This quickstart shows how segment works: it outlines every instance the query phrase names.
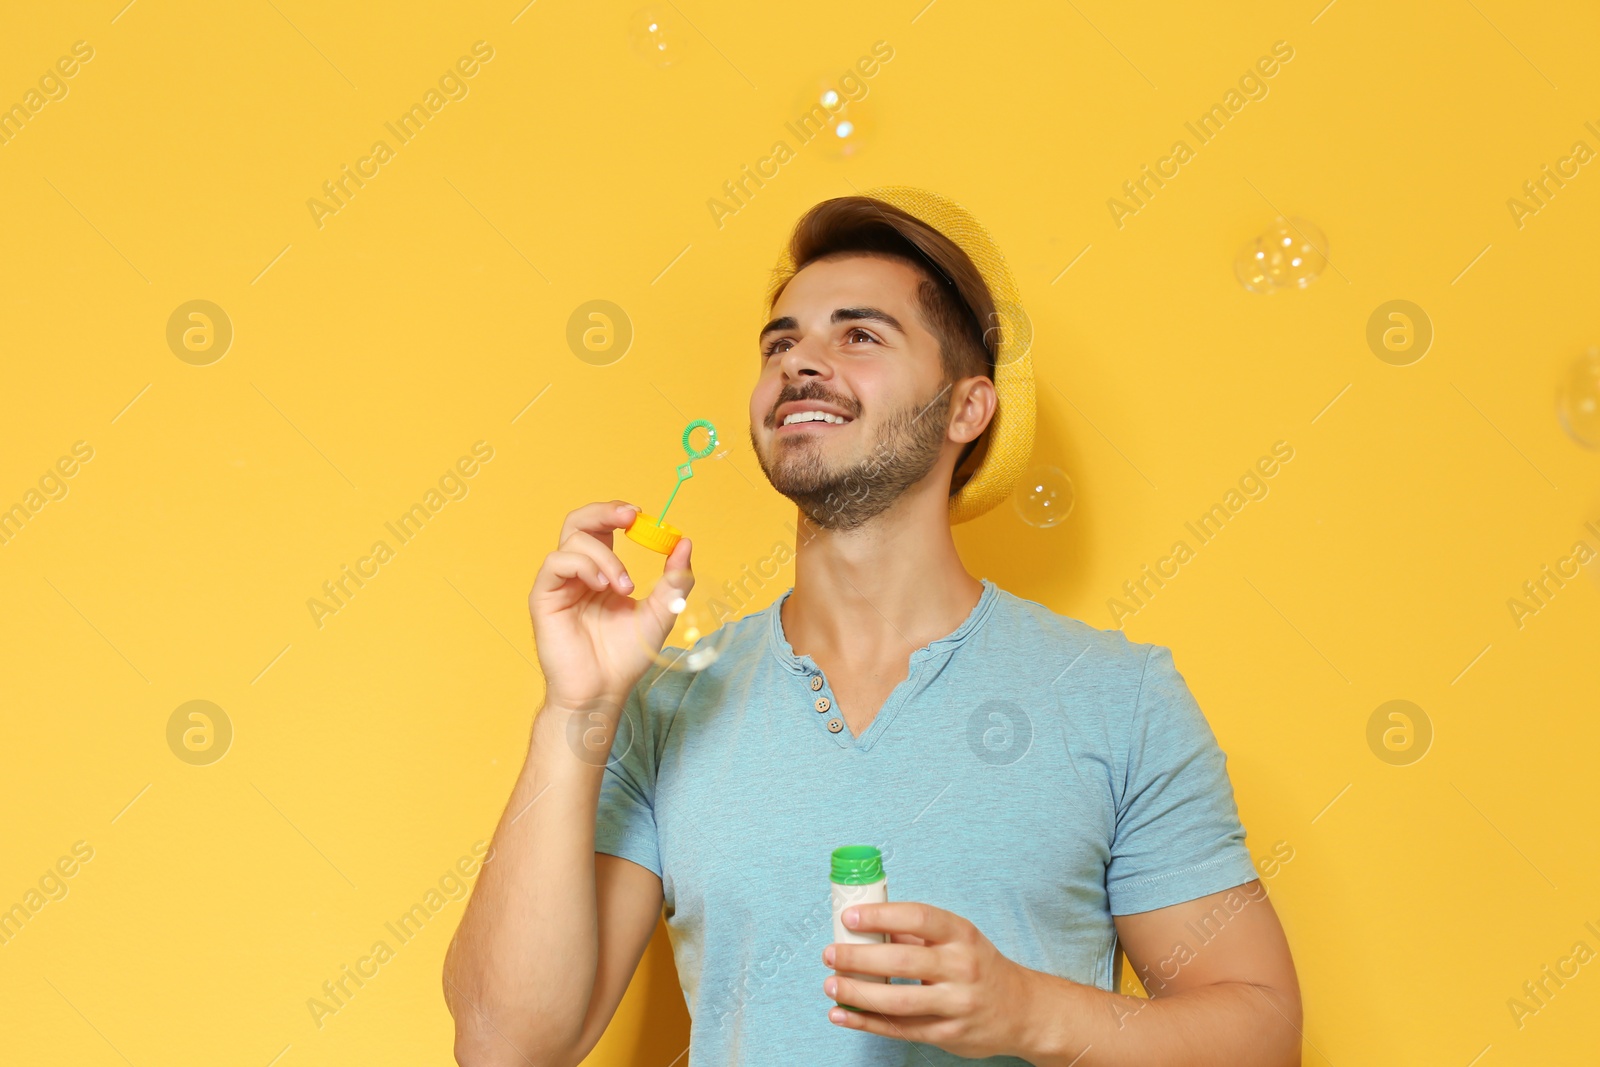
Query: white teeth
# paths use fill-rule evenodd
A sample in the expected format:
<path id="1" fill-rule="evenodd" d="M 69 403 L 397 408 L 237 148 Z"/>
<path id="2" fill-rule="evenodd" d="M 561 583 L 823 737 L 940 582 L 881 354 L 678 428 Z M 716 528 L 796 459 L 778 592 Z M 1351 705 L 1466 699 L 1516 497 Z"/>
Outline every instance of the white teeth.
<path id="1" fill-rule="evenodd" d="M 788 416 L 783 420 L 783 425 L 790 425 L 803 422 L 816 421 L 823 421 L 833 424 L 841 425 L 848 421 L 844 418 L 833 414 L 821 411 L 801 411 Z"/>

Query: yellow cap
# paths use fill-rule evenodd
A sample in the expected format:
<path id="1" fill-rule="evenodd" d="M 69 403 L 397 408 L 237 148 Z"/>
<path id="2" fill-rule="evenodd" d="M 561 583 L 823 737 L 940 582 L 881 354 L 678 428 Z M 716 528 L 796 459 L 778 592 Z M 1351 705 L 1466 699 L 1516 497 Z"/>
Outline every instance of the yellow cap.
<path id="1" fill-rule="evenodd" d="M 651 550 L 665 555 L 670 553 L 683 535 L 682 531 L 670 525 L 658 521 L 652 517 L 639 512 L 624 532 L 629 538 Z"/>

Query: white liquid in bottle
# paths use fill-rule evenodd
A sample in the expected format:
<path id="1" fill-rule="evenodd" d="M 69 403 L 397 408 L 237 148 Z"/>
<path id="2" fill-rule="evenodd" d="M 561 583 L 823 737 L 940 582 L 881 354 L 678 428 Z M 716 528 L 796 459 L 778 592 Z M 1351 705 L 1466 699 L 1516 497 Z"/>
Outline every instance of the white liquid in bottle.
<path id="1" fill-rule="evenodd" d="M 879 932 L 862 932 L 846 927 L 843 922 L 843 911 L 853 905 L 888 901 L 886 876 L 882 867 L 881 853 L 874 846 L 842 846 L 832 853 L 831 892 L 834 942 L 848 944 L 867 944 L 888 943 L 889 935 Z M 838 975 L 863 981 L 888 984 L 889 976 L 834 970 Z M 842 1007 L 860 1010 L 854 1006 L 841 1003 Z"/>

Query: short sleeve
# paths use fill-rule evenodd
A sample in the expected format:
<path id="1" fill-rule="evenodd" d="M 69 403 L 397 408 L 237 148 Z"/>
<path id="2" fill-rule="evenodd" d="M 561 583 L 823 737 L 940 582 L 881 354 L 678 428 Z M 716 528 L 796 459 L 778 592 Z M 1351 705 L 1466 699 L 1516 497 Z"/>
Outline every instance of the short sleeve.
<path id="1" fill-rule="evenodd" d="M 646 690 L 643 681 L 631 691 L 625 704 L 601 783 L 595 827 L 595 851 L 624 858 L 647 868 L 660 877 L 662 872 L 654 813 L 655 753 L 646 705 L 641 696 Z"/>
<path id="2" fill-rule="evenodd" d="M 1107 873 L 1107 892 L 1113 916 L 1156 910 L 1247 883 L 1256 878 L 1226 768 L 1226 757 L 1166 647 L 1150 645 L 1128 733 L 1126 763 Z"/>

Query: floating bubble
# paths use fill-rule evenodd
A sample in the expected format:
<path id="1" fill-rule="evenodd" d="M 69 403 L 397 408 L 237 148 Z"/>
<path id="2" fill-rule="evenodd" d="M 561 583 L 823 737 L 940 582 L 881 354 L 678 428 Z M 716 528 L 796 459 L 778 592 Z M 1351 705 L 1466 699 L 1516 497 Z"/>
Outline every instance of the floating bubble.
<path id="1" fill-rule="evenodd" d="M 1241 284 L 1249 291 L 1269 293 L 1285 289 L 1304 289 L 1319 277 L 1327 263 L 1327 240 L 1318 227 L 1304 219 L 1277 216 L 1267 230 L 1244 246 L 1235 261 L 1235 273 Z"/>
<path id="2" fill-rule="evenodd" d="M 1013 502 L 1022 520 L 1031 526 L 1045 528 L 1056 526 L 1069 516 L 1075 504 L 1075 489 L 1070 477 L 1058 468 L 1039 464 L 1026 471 L 1013 493 Z"/>
<path id="3" fill-rule="evenodd" d="M 814 151 L 833 159 L 853 159 L 874 139 L 876 128 L 873 111 L 866 103 L 866 84 L 852 73 L 848 79 L 844 75 L 815 77 L 795 98 L 794 112 L 786 126 L 806 152 Z"/>
<path id="4" fill-rule="evenodd" d="M 646 62 L 659 67 L 666 67 L 681 59 L 681 44 L 676 19 L 667 14 L 663 8 L 652 6 L 635 11 L 629 21 L 629 38 L 632 49 L 637 56 Z"/>
<path id="5" fill-rule="evenodd" d="M 1558 394 L 1558 415 L 1564 431 L 1580 444 L 1593 449 L 1600 449 L 1600 347 L 1591 347 L 1568 368 L 1563 377 Z"/>
<path id="6" fill-rule="evenodd" d="M 721 596 L 717 585 L 703 575 L 694 578 L 695 585 L 687 597 L 674 598 L 669 607 L 677 616 L 662 648 L 656 648 L 646 627 L 636 625 L 636 634 L 645 650 L 657 664 L 671 671 L 696 672 L 705 669 L 717 661 L 726 647 L 732 630 L 725 624 L 734 620 L 735 612 Z M 689 583 L 687 572 L 669 571 L 660 579 L 680 589 Z"/>

